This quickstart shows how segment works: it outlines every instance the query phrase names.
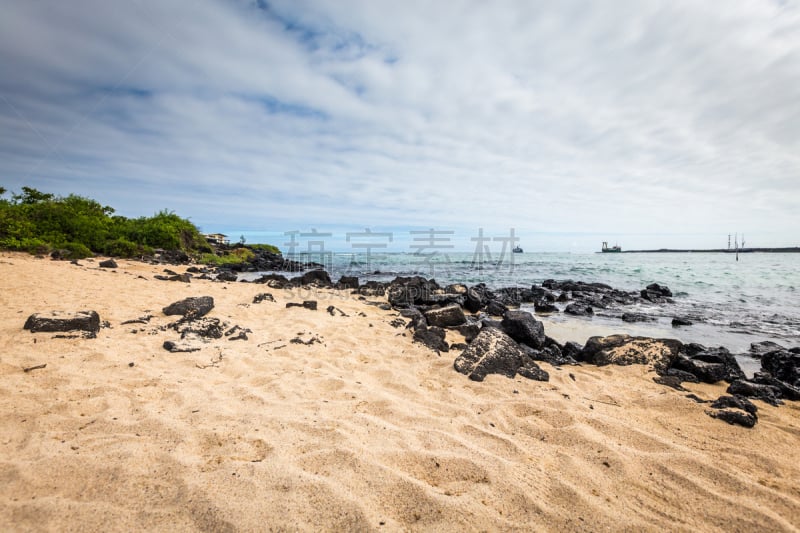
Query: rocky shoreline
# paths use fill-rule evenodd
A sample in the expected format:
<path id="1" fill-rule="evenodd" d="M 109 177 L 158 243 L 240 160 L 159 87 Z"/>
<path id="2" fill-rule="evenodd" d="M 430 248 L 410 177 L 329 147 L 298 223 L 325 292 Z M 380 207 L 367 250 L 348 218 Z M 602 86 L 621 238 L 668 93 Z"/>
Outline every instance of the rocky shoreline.
<path id="1" fill-rule="evenodd" d="M 753 343 L 747 355 L 761 361 L 761 370 L 749 379 L 741 369 L 734 354 L 724 347 L 707 347 L 674 339 L 639 337 L 622 334 L 590 337 L 582 344 L 571 342 L 561 343 L 546 335 L 544 325 L 534 315 L 560 312 L 555 303 L 562 303 L 564 315 L 591 316 L 596 308 L 607 310 L 644 301 L 655 305 L 669 305 L 673 294 L 668 287 L 654 283 L 636 292 L 619 290 L 602 283 L 551 279 L 530 287 L 510 287 L 491 290 L 481 283 L 472 286 L 453 284 L 442 287 L 435 280 L 422 277 L 398 277 L 388 283 L 371 281 L 361 284 L 358 278 L 345 276 L 334 283 L 324 269 L 313 269 L 291 279 L 279 274 L 264 275 L 251 282 L 279 289 L 329 289 L 350 291 L 364 301 L 369 297 L 385 297 L 387 303 L 379 304 L 384 311 L 395 311 L 402 317 L 392 324 L 408 329 L 413 339 L 438 353 L 455 351 L 454 369 L 475 381 L 483 381 L 488 374 L 499 374 L 512 378 L 517 375 L 537 381 L 548 381 L 550 375 L 538 365 L 543 361 L 553 366 L 591 364 L 598 366 L 644 364 L 659 374 L 653 379 L 658 383 L 684 392 L 683 382 L 728 383 L 728 395 L 709 402 L 690 394 L 687 398 L 709 405 L 708 416 L 752 428 L 757 422 L 757 408 L 749 399 L 757 399 L 776 406 L 786 401 L 800 401 L 800 348 L 787 348 L 771 342 Z M 196 352 L 207 339 L 248 340 L 249 329 L 204 316 L 214 307 L 213 298 L 207 296 L 176 302 L 162 310 L 165 315 L 181 315 L 180 319 L 161 328 L 179 333 L 181 339 L 164 341 L 164 349 L 173 352 Z M 102 322 L 95 311 L 85 311 L 72 316 L 32 314 L 23 326 L 30 331 L 80 331 L 85 338 L 94 338 Z M 189 266 L 183 274 L 165 268 L 166 275 L 156 275 L 155 279 L 190 283 L 192 279 L 237 282 L 236 269 Z M 648 316 L 623 312 L 623 322 L 648 321 Z M 318 302 L 310 300 L 286 304 L 316 311 Z M 457 332 L 465 342 L 447 343 L 448 332 Z M 673 326 L 692 324 L 684 317 L 673 317 Z M 117 268 L 116 262 L 110 260 L 99 263 L 100 268 Z M 270 293 L 255 296 L 254 304 L 273 297 Z M 523 304 L 533 305 L 534 313 L 518 309 Z M 292 269 L 314 267 L 310 265 L 291 264 Z M 277 259 L 272 256 L 270 265 L 275 268 Z M 327 312 L 334 314 L 336 307 L 330 306 Z"/>

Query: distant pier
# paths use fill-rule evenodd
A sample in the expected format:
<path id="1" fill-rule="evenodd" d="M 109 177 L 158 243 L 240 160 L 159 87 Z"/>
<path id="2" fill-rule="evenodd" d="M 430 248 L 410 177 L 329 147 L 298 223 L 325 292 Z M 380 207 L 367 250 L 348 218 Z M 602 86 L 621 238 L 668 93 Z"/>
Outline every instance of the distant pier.
<path id="1" fill-rule="evenodd" d="M 724 253 L 735 254 L 738 250 L 725 248 L 719 249 L 673 249 L 661 248 L 663 249 L 643 250 L 623 250 L 618 253 Z M 800 247 L 779 247 L 777 248 L 739 248 L 737 253 L 800 253 Z"/>

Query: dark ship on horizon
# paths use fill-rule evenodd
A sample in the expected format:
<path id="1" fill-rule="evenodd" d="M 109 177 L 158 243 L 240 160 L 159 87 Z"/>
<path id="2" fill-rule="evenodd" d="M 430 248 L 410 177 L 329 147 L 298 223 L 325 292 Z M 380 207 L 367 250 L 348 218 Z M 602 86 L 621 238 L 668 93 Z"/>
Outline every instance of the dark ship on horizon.
<path id="1" fill-rule="evenodd" d="M 608 247 L 608 244 L 605 240 L 602 244 L 601 252 L 604 253 L 619 253 L 622 251 L 620 246 L 616 245 L 612 247 Z"/>

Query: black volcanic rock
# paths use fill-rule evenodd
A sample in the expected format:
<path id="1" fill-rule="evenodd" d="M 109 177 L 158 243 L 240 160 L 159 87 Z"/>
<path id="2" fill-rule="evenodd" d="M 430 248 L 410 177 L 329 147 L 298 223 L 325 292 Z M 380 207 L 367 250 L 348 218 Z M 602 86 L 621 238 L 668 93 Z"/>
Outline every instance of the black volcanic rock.
<path id="1" fill-rule="evenodd" d="M 189 263 L 191 259 L 187 253 L 181 250 L 173 249 L 175 250 L 165 250 L 157 254 L 157 262 L 162 263 L 176 265 Z"/>
<path id="2" fill-rule="evenodd" d="M 575 316 L 592 316 L 594 312 L 591 306 L 581 302 L 573 302 L 566 306 L 564 313 Z"/>
<path id="3" fill-rule="evenodd" d="M 413 340 L 420 343 L 437 352 L 449 352 L 449 344 L 445 341 L 446 333 L 442 328 L 436 327 L 428 327 L 422 326 L 416 328 L 413 336 Z"/>
<path id="4" fill-rule="evenodd" d="M 388 285 L 389 284 L 377 281 L 371 280 L 365 282 L 358 287 L 357 292 L 360 295 L 365 297 L 372 296 L 385 296 Z"/>
<path id="5" fill-rule="evenodd" d="M 464 306 L 469 312 L 475 313 L 481 310 L 486 304 L 486 298 L 484 293 L 477 288 L 473 287 L 474 288 L 469 288 L 465 294 L 465 299 Z"/>
<path id="6" fill-rule="evenodd" d="M 779 391 L 781 398 L 793 401 L 800 401 L 800 387 L 794 386 L 784 381 L 779 380 L 775 378 L 768 372 L 756 372 L 751 381 L 758 384 L 768 385 Z"/>
<path id="7" fill-rule="evenodd" d="M 431 297 L 442 289 L 435 280 L 429 280 L 420 276 L 414 276 L 412 277 L 397 277 L 389 284 L 388 293 L 388 300 L 391 305 L 397 307 L 405 307 L 413 305 L 422 305 L 427 303 L 431 303 Z M 447 295 L 454 298 L 457 295 Z"/>
<path id="8" fill-rule="evenodd" d="M 256 295 L 255 295 L 253 299 L 253 303 L 256 304 L 266 301 L 271 302 L 275 302 L 275 300 L 271 293 L 260 293 Z"/>
<path id="9" fill-rule="evenodd" d="M 536 313 L 544 313 L 542 314 L 551 313 L 556 313 L 560 311 L 554 304 L 543 299 L 534 302 L 534 309 Z"/>
<path id="10" fill-rule="evenodd" d="M 359 289 L 359 278 L 355 276 L 341 276 L 339 280 L 334 287 L 337 289 Z"/>
<path id="11" fill-rule="evenodd" d="M 719 410 L 709 410 L 705 412 L 713 418 L 721 420 L 733 425 L 739 425 L 748 428 L 753 428 L 757 421 L 757 416 L 738 410 L 723 409 Z"/>
<path id="12" fill-rule="evenodd" d="M 490 300 L 487 304 L 486 311 L 489 315 L 494 316 L 503 316 L 508 309 L 503 303 L 497 300 Z"/>
<path id="13" fill-rule="evenodd" d="M 523 377 L 536 381 L 541 381 L 545 382 L 549 381 L 549 373 L 541 368 L 534 362 L 530 361 L 525 364 L 518 369 L 518 374 Z"/>
<path id="14" fill-rule="evenodd" d="M 195 318 L 190 315 L 168 325 L 181 334 L 181 339 L 218 339 L 222 337 L 225 326 L 218 318 L 212 317 L 207 317 Z"/>
<path id="15" fill-rule="evenodd" d="M 220 281 L 230 282 L 234 282 L 238 280 L 238 275 L 234 272 L 226 270 L 222 270 L 217 274 L 216 279 Z"/>
<path id="16" fill-rule="evenodd" d="M 583 346 L 573 341 L 570 341 L 565 343 L 561 350 L 562 356 L 566 358 L 567 357 L 575 359 L 576 361 L 579 360 L 579 355 L 583 349 Z"/>
<path id="17" fill-rule="evenodd" d="M 714 411 L 710 410 L 706 412 L 710 416 L 724 421 L 730 424 L 737 424 L 747 428 L 753 428 L 757 421 L 757 407 L 744 397 L 738 396 L 722 396 L 710 404 Z"/>
<path id="18" fill-rule="evenodd" d="M 506 312 L 501 323 L 501 327 L 506 334 L 516 341 L 527 345 L 538 350 L 544 347 L 545 343 L 545 336 L 543 323 L 538 321 L 529 313 L 525 311 L 512 310 Z"/>
<path id="19" fill-rule="evenodd" d="M 257 279 L 252 282 L 260 284 L 266 284 L 271 287 L 281 289 L 285 288 L 291 285 L 289 281 L 285 276 L 278 274 L 266 274 Z"/>
<path id="20" fill-rule="evenodd" d="M 202 347 L 196 343 L 188 341 L 181 341 L 179 342 L 168 340 L 163 343 L 163 348 L 173 353 L 190 352 L 199 351 Z"/>
<path id="21" fill-rule="evenodd" d="M 190 297 L 180 301 L 175 302 L 164 308 L 162 310 L 165 315 L 178 315 L 185 316 L 190 315 L 195 318 L 201 317 L 207 314 L 214 306 L 214 301 L 212 296 L 202 296 L 200 297 Z"/>
<path id="22" fill-rule="evenodd" d="M 776 406 L 782 403 L 780 399 L 781 393 L 780 388 L 772 385 L 757 383 L 746 380 L 736 380 L 729 385 L 726 391 L 730 394 L 758 399 L 770 404 Z"/>
<path id="23" fill-rule="evenodd" d="M 111 258 L 100 262 L 99 265 L 100 268 L 118 268 L 118 264 L 116 262 L 113 258 Z"/>
<path id="24" fill-rule="evenodd" d="M 455 284 L 451 284 L 445 287 L 445 293 L 450 294 L 465 295 L 468 289 L 466 285 L 459 283 Z"/>
<path id="25" fill-rule="evenodd" d="M 780 351 L 774 351 L 763 355 L 761 359 L 761 366 L 763 371 L 767 372 L 776 379 L 784 382 L 794 387 L 800 387 L 800 354 L 785 350 Z"/>
<path id="26" fill-rule="evenodd" d="M 482 328 L 491 328 L 502 329 L 501 325 L 501 321 L 496 320 L 486 315 L 482 315 L 478 321 L 481 325 Z"/>
<path id="27" fill-rule="evenodd" d="M 653 303 L 666 303 L 671 301 L 672 293 L 668 287 L 653 283 L 640 291 L 640 297 Z"/>
<path id="28" fill-rule="evenodd" d="M 645 290 L 655 293 L 663 297 L 672 297 L 673 293 L 671 291 L 667 286 L 658 284 L 659 283 L 654 283 L 647 286 Z"/>
<path id="29" fill-rule="evenodd" d="M 38 313 L 30 315 L 24 324 L 23 329 L 29 330 L 33 333 L 40 332 L 56 332 L 83 331 L 95 334 L 100 330 L 100 317 L 96 311 L 80 311 L 73 313 L 69 313 L 54 311 L 49 313 Z"/>
<path id="30" fill-rule="evenodd" d="M 488 374 L 500 374 L 512 378 L 518 373 L 524 377 L 547 382 L 549 376 L 546 372 L 540 369 L 536 363 L 527 356 L 516 342 L 500 330 L 495 328 L 487 328 L 482 330 L 476 338 L 454 362 L 454 368 L 459 372 L 468 376 L 473 381 L 483 381 Z"/>
<path id="31" fill-rule="evenodd" d="M 749 355 L 754 358 L 761 358 L 765 354 L 773 351 L 777 351 L 786 350 L 786 348 L 774 342 L 768 341 L 763 341 L 761 342 L 751 343 L 749 351 Z"/>
<path id="32" fill-rule="evenodd" d="M 559 366 L 569 364 L 577 364 L 577 361 L 573 358 L 569 356 L 564 356 L 557 345 L 548 345 L 539 350 L 534 349 L 524 344 L 520 344 L 521 349 L 524 351 L 526 355 L 535 361 L 543 361 L 555 366 Z"/>
<path id="33" fill-rule="evenodd" d="M 306 264 L 284 258 L 281 254 L 272 252 L 265 249 L 247 247 L 254 253 L 254 257 L 249 262 L 248 270 L 255 271 L 280 271 L 299 272 L 314 264 Z"/>
<path id="34" fill-rule="evenodd" d="M 410 307 L 406 308 L 399 309 L 400 316 L 411 319 L 407 326 L 409 328 L 426 328 L 428 324 L 427 320 L 422 312 L 418 308 L 414 307 Z"/>
<path id="35" fill-rule="evenodd" d="M 469 323 L 458 327 L 457 330 L 464 336 L 467 343 L 469 343 L 477 337 L 480 332 L 482 324 L 478 322 L 476 323 Z"/>
<path id="36" fill-rule="evenodd" d="M 706 348 L 701 345 L 692 344 L 686 346 L 675 360 L 672 367 L 694 374 L 700 381 L 708 383 L 716 383 L 720 381 L 732 382 L 739 379 L 745 379 L 745 376 L 734 356 L 725 347 L 713 348 Z"/>
<path id="37" fill-rule="evenodd" d="M 622 321 L 631 323 L 640 322 L 650 322 L 655 321 L 656 318 L 640 313 L 625 312 L 621 317 Z"/>
<path id="38" fill-rule="evenodd" d="M 298 307 L 304 308 L 310 310 L 317 310 L 318 301 L 305 301 L 301 303 L 293 302 L 289 302 L 285 304 L 285 308 Z"/>
<path id="39" fill-rule="evenodd" d="M 174 281 L 187 283 L 191 283 L 191 274 L 188 273 L 180 274 L 175 273 L 170 275 L 154 275 L 154 278 L 163 281 Z"/>
<path id="40" fill-rule="evenodd" d="M 324 270 L 312 270 L 305 273 L 301 276 L 292 281 L 300 285 L 313 285 L 319 287 L 333 287 L 329 274 Z"/>
<path id="41" fill-rule="evenodd" d="M 533 303 L 535 300 L 534 293 L 530 288 L 524 287 L 506 287 L 494 291 L 495 299 L 509 307 L 518 307 L 523 303 Z"/>
<path id="42" fill-rule="evenodd" d="M 462 325 L 466 323 L 466 318 L 461 307 L 455 304 L 454 304 L 439 308 L 430 309 L 424 313 L 428 323 L 432 326 L 443 327 L 453 327 Z"/>
<path id="43" fill-rule="evenodd" d="M 654 376 L 653 381 L 659 384 L 671 387 L 679 391 L 687 391 L 682 385 L 682 381 L 679 377 L 666 374 Z"/>
<path id="44" fill-rule="evenodd" d="M 654 370 L 660 374 L 664 374 L 678 356 L 682 343 L 674 339 L 656 339 L 644 337 L 632 337 L 628 335 L 613 335 L 605 337 L 596 336 L 588 339 L 583 349 L 576 359 L 598 365 L 614 364 L 619 365 L 644 364 L 652 366 Z"/>
<path id="45" fill-rule="evenodd" d="M 678 379 L 682 382 L 698 383 L 699 379 L 694 374 L 675 368 L 669 368 L 666 373 L 666 375 L 674 377 Z"/>

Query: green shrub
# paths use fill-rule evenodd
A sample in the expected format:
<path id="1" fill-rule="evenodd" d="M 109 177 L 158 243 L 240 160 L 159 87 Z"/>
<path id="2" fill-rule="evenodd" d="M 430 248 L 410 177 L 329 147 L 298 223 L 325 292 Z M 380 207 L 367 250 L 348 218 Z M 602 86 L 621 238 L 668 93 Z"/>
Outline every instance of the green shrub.
<path id="1" fill-rule="evenodd" d="M 256 250 L 263 250 L 280 255 L 282 254 L 279 248 L 273 245 L 267 244 L 253 244 L 246 247 Z"/>
<path id="2" fill-rule="evenodd" d="M 245 248 L 237 248 L 232 251 L 231 255 L 235 256 L 238 260 L 238 262 L 248 262 L 255 258 L 255 254 L 252 250 Z"/>
<path id="3" fill-rule="evenodd" d="M 151 217 L 132 219 L 113 215 L 114 209 L 104 206 L 93 200 L 75 195 L 60 197 L 28 187 L 22 187 L 22 194 L 11 194 L 11 200 L 0 198 L 0 248 L 14 250 L 26 250 L 36 254 L 48 249 L 69 249 L 75 257 L 88 257 L 94 252 L 127 257 L 152 253 L 152 248 L 179 249 L 189 252 L 198 251 L 207 252 L 212 251 L 194 224 L 165 209 Z"/>
<path id="4" fill-rule="evenodd" d="M 15 237 L 9 236 L 0 239 L 0 248 L 8 250 L 17 251 L 22 250 L 20 240 Z"/>
<path id="5" fill-rule="evenodd" d="M 123 237 L 107 242 L 104 247 L 104 254 L 115 257 L 134 257 L 139 255 L 143 255 L 142 246 L 134 243 Z"/>
<path id="6" fill-rule="evenodd" d="M 249 261 L 253 259 L 255 255 L 252 251 L 245 248 L 234 249 L 230 254 L 228 254 L 221 256 L 210 253 L 202 254 L 198 260 L 199 263 L 216 266 L 233 264 L 237 264 Z"/>
<path id="7" fill-rule="evenodd" d="M 80 259 L 94 256 L 92 252 L 88 247 L 81 243 L 69 242 L 62 247 L 70 253 L 68 255 L 70 259 Z"/>
<path id="8" fill-rule="evenodd" d="M 36 238 L 23 238 L 20 242 L 19 250 L 24 250 L 32 254 L 39 255 L 45 255 L 51 252 L 51 247 L 47 243 L 40 239 Z"/>
<path id="9" fill-rule="evenodd" d="M 198 258 L 198 262 L 202 264 L 217 266 L 223 263 L 223 258 L 212 253 L 204 253 Z"/>

